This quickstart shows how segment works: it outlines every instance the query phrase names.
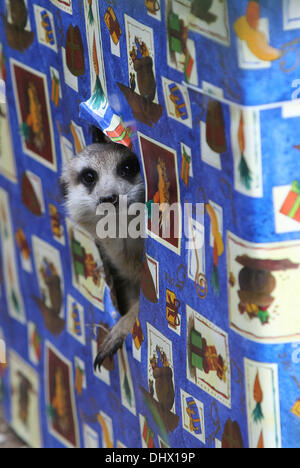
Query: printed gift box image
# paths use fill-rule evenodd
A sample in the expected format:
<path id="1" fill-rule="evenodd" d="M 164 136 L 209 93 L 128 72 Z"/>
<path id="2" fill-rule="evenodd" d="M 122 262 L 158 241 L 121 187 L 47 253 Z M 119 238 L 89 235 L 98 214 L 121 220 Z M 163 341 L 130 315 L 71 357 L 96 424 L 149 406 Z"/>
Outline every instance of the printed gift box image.
<path id="1" fill-rule="evenodd" d="M 119 2 L 91 0 L 5 0 L 0 5 L 0 340 L 5 344 L 6 363 L 0 365 L 2 400 L 7 422 L 28 446 L 51 448 L 300 448 L 300 335 L 298 286 L 300 278 L 300 145 L 299 128 L 300 4 L 298 0 L 134 0 Z M 140 310 L 129 335 L 116 353 L 106 357 L 100 369 L 94 367 L 94 361 L 113 326 L 121 319 L 113 285 L 105 277 L 105 259 L 89 233 L 71 217 L 59 187 L 63 168 L 87 146 L 105 139 L 124 146 L 137 155 L 145 185 L 145 252 L 141 266 Z M 163 215 L 166 208 L 175 206 L 168 223 L 169 233 L 164 237 Z M 155 226 L 155 205 L 159 213 L 159 225 Z"/>

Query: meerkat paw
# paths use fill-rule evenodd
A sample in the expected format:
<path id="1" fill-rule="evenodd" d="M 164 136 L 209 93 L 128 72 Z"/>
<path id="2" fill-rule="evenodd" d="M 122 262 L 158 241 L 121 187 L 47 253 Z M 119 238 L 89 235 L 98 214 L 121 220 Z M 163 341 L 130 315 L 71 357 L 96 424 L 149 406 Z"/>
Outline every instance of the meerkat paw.
<path id="1" fill-rule="evenodd" d="M 138 304 L 133 306 L 127 314 L 119 320 L 119 321 L 112 329 L 108 334 L 101 345 L 100 349 L 94 363 L 95 372 L 98 368 L 100 370 L 102 365 L 104 361 L 107 357 L 113 357 L 113 355 L 117 353 L 118 350 L 122 348 L 123 344 L 127 337 L 130 333 L 133 327 L 138 314 L 139 307 Z"/>

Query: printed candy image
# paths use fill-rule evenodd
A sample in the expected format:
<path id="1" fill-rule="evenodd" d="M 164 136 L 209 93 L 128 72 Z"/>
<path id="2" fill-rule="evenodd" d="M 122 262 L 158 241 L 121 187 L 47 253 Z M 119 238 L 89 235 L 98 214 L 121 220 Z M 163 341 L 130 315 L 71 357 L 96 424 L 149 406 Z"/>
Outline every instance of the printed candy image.
<path id="1" fill-rule="evenodd" d="M 14 236 L 12 230 L 12 222 L 10 213 L 8 193 L 1 189 L 0 190 L 0 210 L 1 216 L 0 220 L 2 256 L 3 266 L 3 271 L 5 279 L 5 284 L 6 298 L 8 305 L 9 316 L 22 323 L 26 323 L 25 310 L 20 288 L 18 272 L 16 260 L 16 251 L 14 241 Z"/>
<path id="2" fill-rule="evenodd" d="M 3 21 L 5 26 L 5 30 L 8 43 L 14 49 L 23 52 L 31 46 L 34 40 L 34 34 L 30 27 L 30 22 L 28 13 L 28 9 L 27 0 L 5 0 L 6 12 L 6 16 L 3 16 Z"/>
<path id="3" fill-rule="evenodd" d="M 259 363 L 245 358 L 246 397 L 247 401 L 247 411 L 249 446 L 253 448 L 281 448 L 281 435 L 280 418 L 278 384 L 278 369 L 276 364 Z"/>
<path id="4" fill-rule="evenodd" d="M 270 318 L 268 310 L 275 298 L 270 295 L 276 287 L 276 281 L 271 272 L 274 271 L 297 268 L 297 265 L 284 261 L 274 261 L 258 260 L 245 256 L 241 257 L 237 257 L 236 261 L 244 267 L 240 272 L 239 281 L 241 290 L 239 292 L 239 296 L 241 300 L 239 307 L 241 314 L 246 312 L 251 320 L 256 317 L 264 324 L 269 322 Z"/>
<path id="5" fill-rule="evenodd" d="M 81 33 L 79 27 L 71 25 L 70 26 L 67 32 L 66 41 L 66 60 L 67 66 L 69 70 L 73 75 L 77 77 L 82 76 L 85 72 L 84 51 Z"/>
<path id="6" fill-rule="evenodd" d="M 123 406 L 129 410 L 135 417 L 136 411 L 135 392 L 131 373 L 126 347 L 124 346 L 118 354 L 118 359 L 120 379 L 121 395 L 122 402 Z"/>
<path id="7" fill-rule="evenodd" d="M 102 310 L 103 308 L 104 282 L 101 272 L 102 263 L 98 249 L 86 232 L 80 229 L 75 228 L 71 221 L 67 219 L 67 225 L 70 249 L 72 261 L 72 275 L 74 287 L 80 291 L 83 296 L 89 299 L 94 305 Z"/>
<path id="8" fill-rule="evenodd" d="M 205 439 L 205 431 L 204 410 L 203 403 L 196 399 L 182 390 L 181 391 L 182 420 L 183 428 L 190 433 L 199 440 L 204 441 Z"/>
<path id="9" fill-rule="evenodd" d="M 297 326 L 296 310 L 299 299 L 295 288 L 300 274 L 300 265 L 299 246 L 297 242 L 293 242 L 274 244 L 253 244 L 243 241 L 232 234 L 228 232 L 227 241 L 227 249 L 229 257 L 228 269 L 228 275 L 232 274 L 237 283 L 228 286 L 229 292 L 229 312 L 231 327 L 237 332 L 255 341 L 270 342 L 296 341 L 300 331 Z"/>
<path id="10" fill-rule="evenodd" d="M 29 351 L 29 355 L 31 362 L 37 365 L 40 362 L 42 353 L 42 338 L 40 333 L 39 333 L 37 325 L 32 322 L 28 322 L 28 333 Z"/>
<path id="11" fill-rule="evenodd" d="M 230 110 L 231 118 L 231 140 L 233 149 L 235 190 L 248 196 L 258 198 L 263 196 L 262 154 L 261 131 L 261 115 L 259 111 L 245 108 L 245 110 L 235 106 L 231 106 Z"/>
<path id="12" fill-rule="evenodd" d="M 17 246 L 18 246 L 21 257 L 21 261 L 23 269 L 29 273 L 33 272 L 32 271 L 31 254 L 31 250 L 24 231 L 22 230 L 24 229 L 19 228 L 16 233 L 15 235 Z"/>
<path id="13" fill-rule="evenodd" d="M 51 227 L 54 239 L 64 245 L 65 241 L 64 236 L 64 229 L 62 225 L 62 217 L 57 208 L 53 203 L 49 204 L 49 210 Z"/>
<path id="14" fill-rule="evenodd" d="M 222 437 L 221 447 L 224 448 L 233 448 L 237 449 L 244 448 L 244 443 L 242 437 L 241 430 L 237 421 L 233 421 L 230 419 L 228 419 L 225 425 L 224 430 Z"/>
<path id="15" fill-rule="evenodd" d="M 77 340 L 84 345 L 86 341 L 85 333 L 84 320 L 84 310 L 82 306 L 77 302 L 75 300 L 72 296 L 68 295 L 67 302 L 67 328 L 69 333 Z"/>
<path id="16" fill-rule="evenodd" d="M 154 439 L 155 434 L 154 432 L 149 425 L 149 424 L 146 418 L 141 415 L 139 415 L 140 427 L 142 440 L 142 444 L 143 448 L 152 449 L 150 448 L 155 448 Z"/>
<path id="17" fill-rule="evenodd" d="M 292 409 L 291 410 L 293 414 L 299 418 L 300 418 L 300 398 L 294 405 Z"/>
<path id="18" fill-rule="evenodd" d="M 11 422 L 12 426 L 16 432 L 26 443 L 35 448 L 42 448 L 41 423 L 39 414 L 40 408 L 40 387 L 39 378 L 37 372 L 16 353 L 10 350 L 9 358 L 10 366 L 9 365 L 12 391 L 12 418 Z"/>
<path id="19" fill-rule="evenodd" d="M 55 51 L 57 51 L 56 35 L 55 30 L 54 21 L 54 17 L 50 11 L 36 5 L 34 5 L 34 10 L 37 29 L 38 37 L 39 42 L 45 46 L 49 47 Z"/>
<path id="20" fill-rule="evenodd" d="M 216 153 L 220 154 L 226 152 L 227 146 L 225 131 L 225 124 L 223 112 L 222 104 L 216 100 L 210 99 L 207 106 L 206 127 L 206 140 L 209 147 Z"/>
<path id="21" fill-rule="evenodd" d="M 32 237 L 33 249 L 36 269 L 40 291 L 40 297 L 34 296 L 34 300 L 38 307 L 45 321 L 45 324 L 48 330 L 55 336 L 59 335 L 63 330 L 65 326 L 64 303 L 63 299 L 64 289 L 64 282 L 60 257 L 59 252 L 41 239 L 35 236 Z"/>
<path id="22" fill-rule="evenodd" d="M 223 217 L 222 208 L 211 201 L 204 206 L 209 216 L 211 224 L 211 230 L 210 243 L 213 250 L 213 271 L 211 281 L 215 295 L 219 295 L 220 291 L 220 287 L 219 266 L 220 258 L 223 254 L 225 249 L 222 235 L 222 231 Z"/>
<path id="23" fill-rule="evenodd" d="M 205 300 L 207 296 L 208 292 L 208 283 L 206 275 L 206 266 L 205 243 L 205 232 L 204 225 L 191 217 L 191 213 L 188 213 L 189 217 L 189 221 L 188 225 L 189 231 L 189 236 L 192 240 L 192 248 L 189 249 L 187 253 L 188 278 L 193 281 L 196 292 L 198 296 L 201 300 Z"/>
<path id="24" fill-rule="evenodd" d="M 158 283 L 159 281 L 159 276 L 158 269 L 159 267 L 158 262 L 148 256 L 147 256 L 144 261 L 141 284 L 141 289 L 144 295 L 150 302 L 154 303 L 158 303 L 159 287 Z"/>
<path id="25" fill-rule="evenodd" d="M 260 30 L 260 0 L 248 0 L 246 15 L 241 17 L 235 22 L 234 27 L 235 32 L 239 39 L 246 42 L 248 47 L 252 54 L 262 61 L 273 61 L 278 59 L 282 55 L 278 49 L 272 47 L 268 42 L 267 35 Z"/>
<path id="26" fill-rule="evenodd" d="M 117 84 L 124 95 L 130 106 L 133 114 L 136 119 L 150 126 L 156 124 L 162 116 L 163 110 L 162 106 L 158 102 L 157 95 L 155 69 L 155 59 L 153 31 L 126 15 L 125 18 L 127 45 L 127 54 L 129 75 L 128 79 L 129 87 L 120 83 Z"/>
<path id="27" fill-rule="evenodd" d="M 230 46 L 230 32 L 228 14 L 227 0 L 221 2 L 217 0 L 192 0 L 192 2 L 186 3 L 184 4 L 186 9 L 186 15 L 188 14 L 187 10 L 190 8 L 189 16 L 190 20 L 189 27 L 191 30 L 204 36 L 213 41 L 216 41 L 224 46 Z"/>
<path id="28" fill-rule="evenodd" d="M 45 206 L 41 179 L 35 174 L 30 171 L 26 171 L 22 176 L 21 186 L 22 194 L 22 202 L 29 212 L 38 217 L 42 217 L 45 211 Z"/>
<path id="29" fill-rule="evenodd" d="M 12 146 L 11 130 L 8 117 L 8 109 L 6 103 L 0 103 L 0 173 L 7 178 L 13 182 L 17 182 L 16 175 L 16 169 L 15 158 Z M 1 71 L 0 76 L 1 78 Z M 1 45 L 0 48 L 1 51 Z"/>
<path id="30" fill-rule="evenodd" d="M 287 216 L 300 223 L 300 184 L 298 181 L 294 181 L 292 185 L 291 189 L 280 211 L 280 212 L 286 216 Z"/>
<path id="31" fill-rule="evenodd" d="M 181 123 L 186 126 L 192 128 L 191 115 L 191 110 L 190 106 L 189 95 L 186 89 L 178 83 L 163 77 L 162 79 L 163 83 L 163 87 L 166 107 L 168 115 L 176 121 Z"/>
<path id="32" fill-rule="evenodd" d="M 179 311 L 181 304 L 177 297 L 175 293 L 167 289 L 166 292 L 166 316 L 169 328 L 174 330 L 176 333 L 180 334 L 181 326 L 181 319 Z"/>
<path id="33" fill-rule="evenodd" d="M 109 7 L 105 15 L 105 22 L 108 29 L 110 33 L 112 40 L 116 46 L 119 42 L 120 38 L 122 34 L 122 31 L 119 23 L 112 7 Z"/>
<path id="34" fill-rule="evenodd" d="M 64 11 L 72 15 L 72 0 L 50 0 L 55 6 Z"/>
<path id="35" fill-rule="evenodd" d="M 153 417 L 158 425 L 161 436 L 166 440 L 168 438 L 167 433 L 174 431 L 179 422 L 179 418 L 175 413 L 174 405 L 175 399 L 174 374 L 173 365 L 172 346 L 170 341 L 165 338 L 165 337 L 148 323 L 148 376 L 149 392 L 142 388 L 142 391 L 145 401 L 151 412 Z"/>
<path id="36" fill-rule="evenodd" d="M 186 81 L 194 85 L 198 85 L 198 80 L 196 63 L 195 45 L 193 41 L 188 38 L 189 28 L 185 23 L 185 15 L 180 2 L 176 1 L 172 2 L 169 0 L 166 4 L 167 32 L 168 38 L 168 62 L 170 66 L 182 72 Z"/>
<path id="37" fill-rule="evenodd" d="M 226 333 L 188 306 L 187 307 L 187 378 L 208 393 L 227 407 L 231 407 L 230 358 L 229 358 L 228 337 Z"/>
<path id="38" fill-rule="evenodd" d="M 147 9 L 149 15 L 151 15 L 156 18 L 159 19 L 161 19 L 161 0 L 145 0 L 145 5 Z"/>
<path id="39" fill-rule="evenodd" d="M 127 44 L 129 71 L 136 82 L 136 92 L 152 102 L 152 101 L 156 100 L 156 84 L 154 62 L 155 57 L 154 52 L 154 46 L 153 31 L 128 16 L 125 18 L 126 24 L 126 28 Z M 131 90 L 134 84 L 131 83 Z"/>

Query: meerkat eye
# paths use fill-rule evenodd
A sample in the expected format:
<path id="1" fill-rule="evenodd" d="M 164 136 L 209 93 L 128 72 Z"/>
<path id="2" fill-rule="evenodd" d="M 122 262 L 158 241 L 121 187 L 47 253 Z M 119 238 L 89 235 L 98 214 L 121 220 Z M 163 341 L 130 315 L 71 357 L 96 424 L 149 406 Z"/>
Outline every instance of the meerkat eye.
<path id="1" fill-rule="evenodd" d="M 131 156 L 126 159 L 120 163 L 117 169 L 117 172 L 120 177 L 128 179 L 132 179 L 140 172 L 140 168 L 138 160 L 135 156 Z"/>
<path id="2" fill-rule="evenodd" d="M 83 170 L 80 174 L 79 179 L 82 184 L 87 187 L 90 188 L 97 182 L 98 177 L 97 172 L 91 169 L 85 169 L 87 170 Z"/>

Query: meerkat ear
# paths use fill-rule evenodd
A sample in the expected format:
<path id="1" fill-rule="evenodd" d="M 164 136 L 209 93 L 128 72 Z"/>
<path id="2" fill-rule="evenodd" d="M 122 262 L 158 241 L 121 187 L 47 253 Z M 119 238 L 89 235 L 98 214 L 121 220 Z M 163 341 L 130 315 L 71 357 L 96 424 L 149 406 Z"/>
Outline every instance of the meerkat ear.
<path id="1" fill-rule="evenodd" d="M 111 139 L 97 127 L 93 126 L 92 129 L 92 133 L 93 143 L 99 143 L 103 144 L 107 143 L 111 143 Z"/>
<path id="2" fill-rule="evenodd" d="M 59 179 L 59 183 L 61 195 L 64 200 L 66 200 L 68 195 L 68 184 L 66 180 L 62 177 Z"/>

